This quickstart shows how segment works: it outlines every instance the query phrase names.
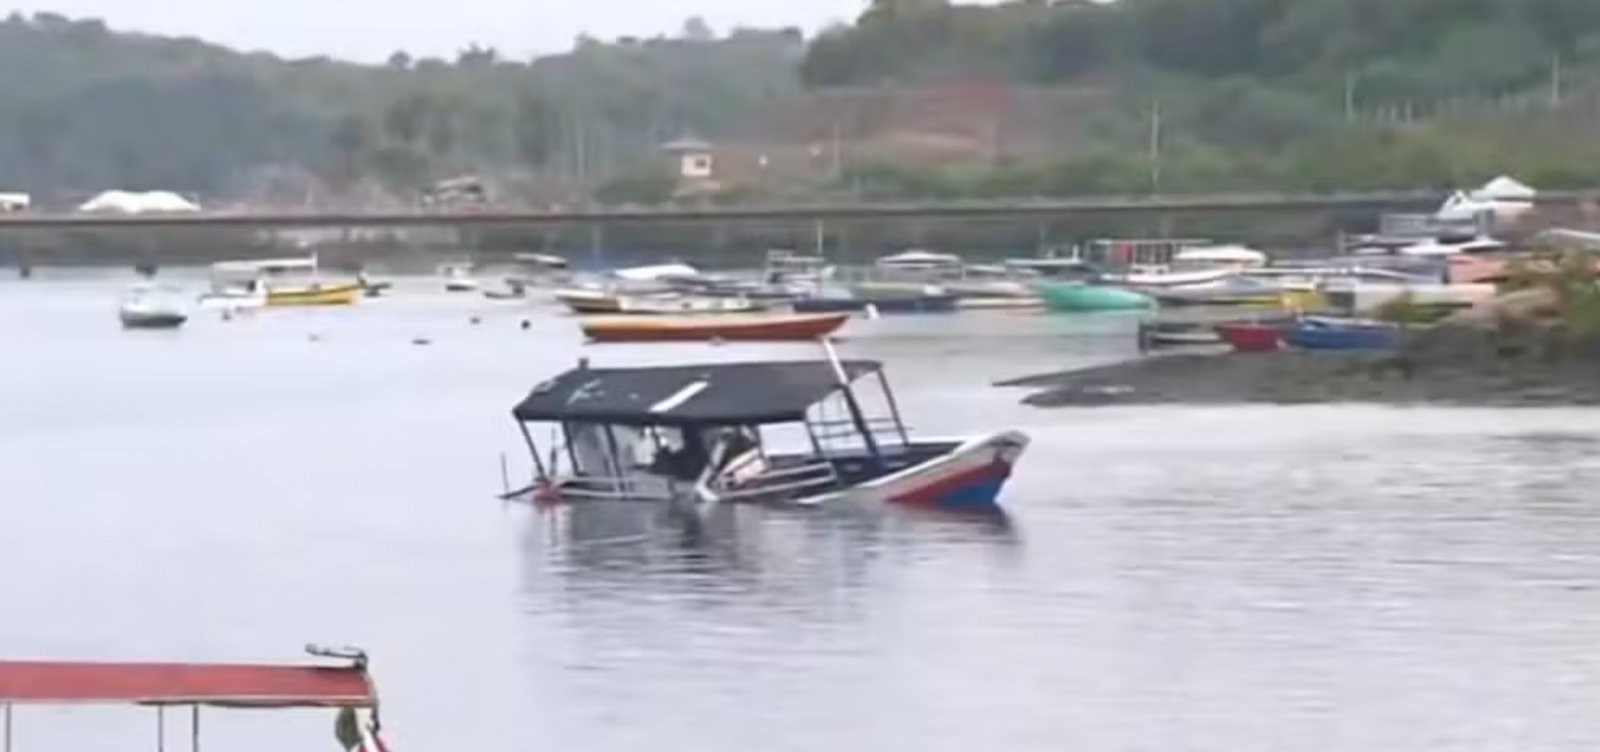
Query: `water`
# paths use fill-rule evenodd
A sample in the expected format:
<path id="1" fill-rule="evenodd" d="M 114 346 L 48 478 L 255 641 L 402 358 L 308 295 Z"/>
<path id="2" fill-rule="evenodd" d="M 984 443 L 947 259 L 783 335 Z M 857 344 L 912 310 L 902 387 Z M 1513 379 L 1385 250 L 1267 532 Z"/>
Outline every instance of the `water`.
<path id="1" fill-rule="evenodd" d="M 868 516 L 730 509 L 697 538 L 635 506 L 594 507 L 553 515 L 499 503 L 499 456 L 519 446 L 508 408 L 535 380 L 569 366 L 581 350 L 571 321 L 538 313 L 527 332 L 515 324 L 533 308 L 432 293 L 432 282 L 407 282 L 394 298 L 346 311 L 278 311 L 226 323 L 204 316 L 180 332 L 121 332 L 115 325 L 116 280 L 0 282 L 0 644 L 4 656 L 291 660 L 305 641 L 361 644 L 374 655 L 387 731 L 395 749 L 792 750 L 1587 750 L 1600 743 L 1600 657 L 1591 644 L 1600 626 L 1600 412 L 1307 408 L 1126 408 L 1050 413 L 1017 406 L 1018 392 L 988 388 L 993 378 L 1112 358 L 1132 350 L 1131 326 L 1012 315 L 851 322 L 844 355 L 885 358 L 914 427 L 939 434 L 1020 425 L 1036 439 L 1008 491 L 1009 524 L 900 513 Z M 150 711 L 20 708 L 17 750 L 155 747 Z M 206 711 L 205 747 L 249 751 L 334 743 L 329 714 Z M 655 348 L 591 349 L 598 362 L 645 361 Z M 669 352 L 732 357 L 693 346 Z"/>

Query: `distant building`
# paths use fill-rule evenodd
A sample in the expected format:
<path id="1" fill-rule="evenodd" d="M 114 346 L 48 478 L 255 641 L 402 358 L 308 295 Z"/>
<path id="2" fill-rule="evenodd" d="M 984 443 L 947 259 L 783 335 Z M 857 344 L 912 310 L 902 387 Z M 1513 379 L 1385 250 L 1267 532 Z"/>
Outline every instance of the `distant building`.
<path id="1" fill-rule="evenodd" d="M 705 195 L 720 190 L 716 169 L 715 146 L 705 141 L 688 136 L 662 145 L 660 149 L 674 157 L 678 186 L 675 193 L 680 196 Z"/>

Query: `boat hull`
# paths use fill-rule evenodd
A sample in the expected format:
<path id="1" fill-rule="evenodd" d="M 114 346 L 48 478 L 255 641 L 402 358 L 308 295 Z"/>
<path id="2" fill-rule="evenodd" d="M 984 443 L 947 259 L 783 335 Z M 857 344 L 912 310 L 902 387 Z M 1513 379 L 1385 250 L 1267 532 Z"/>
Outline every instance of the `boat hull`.
<path id="1" fill-rule="evenodd" d="M 1284 334 L 1284 344 L 1300 349 L 1349 351 L 1354 350 L 1391 350 L 1399 344 L 1400 331 L 1393 327 L 1364 325 L 1336 326 L 1302 323 L 1287 330 Z"/>
<path id="2" fill-rule="evenodd" d="M 189 317 L 183 313 L 171 312 L 129 312 L 125 311 L 118 314 L 122 327 L 129 329 L 174 329 L 183 326 Z"/>
<path id="3" fill-rule="evenodd" d="M 1114 287 L 1076 284 L 1046 284 L 1039 287 L 1040 297 L 1047 309 L 1064 312 L 1089 312 L 1145 310 L 1155 306 L 1155 300 L 1141 293 Z"/>
<path id="4" fill-rule="evenodd" d="M 900 471 L 861 484 L 842 492 L 810 500 L 810 503 L 826 503 L 842 497 L 857 501 L 954 510 L 973 510 L 994 509 L 998 504 L 998 498 L 1015 465 L 1030 443 L 1027 435 L 1018 431 L 1003 431 L 964 441 L 951 451 Z"/>
<path id="5" fill-rule="evenodd" d="M 813 340 L 836 331 L 849 318 L 846 313 L 806 315 L 741 316 L 721 315 L 672 317 L 606 316 L 587 318 L 580 322 L 581 329 L 590 340 L 598 342 L 652 342 L 675 341 L 786 341 Z"/>
<path id="6" fill-rule="evenodd" d="M 1235 352 L 1246 353 L 1259 353 L 1276 351 L 1281 348 L 1284 329 L 1278 326 L 1255 323 L 1229 323 L 1216 326 L 1217 333 Z"/>
<path id="7" fill-rule="evenodd" d="M 266 297 L 266 305 L 270 307 L 313 306 L 338 306 L 355 304 L 363 294 L 363 288 L 358 283 L 345 284 L 319 287 L 278 289 L 268 289 Z"/>
<path id="8" fill-rule="evenodd" d="M 616 314 L 622 311 L 621 299 L 616 295 L 600 291 L 578 290 L 564 290 L 554 293 L 555 298 L 573 313 L 581 315 L 596 314 Z"/>

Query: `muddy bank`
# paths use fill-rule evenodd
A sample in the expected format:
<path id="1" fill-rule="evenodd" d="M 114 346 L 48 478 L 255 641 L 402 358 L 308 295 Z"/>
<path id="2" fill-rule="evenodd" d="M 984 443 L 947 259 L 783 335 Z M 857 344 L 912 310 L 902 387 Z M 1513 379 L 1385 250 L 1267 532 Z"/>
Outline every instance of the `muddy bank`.
<path id="1" fill-rule="evenodd" d="M 1600 406 L 1600 362 L 1587 358 L 1511 358 L 1458 351 L 1454 357 L 1436 358 L 1408 350 L 1400 353 L 1281 352 L 1262 354 L 1231 354 L 1163 355 L 1089 369 L 1033 376 L 1002 382 L 998 386 L 1038 388 L 1023 400 L 1027 404 L 1043 407 L 1121 404 L 1193 403 L 1198 404 L 1255 403 L 1290 404 L 1350 402 L 1390 404 L 1445 404 L 1487 406 Z"/>

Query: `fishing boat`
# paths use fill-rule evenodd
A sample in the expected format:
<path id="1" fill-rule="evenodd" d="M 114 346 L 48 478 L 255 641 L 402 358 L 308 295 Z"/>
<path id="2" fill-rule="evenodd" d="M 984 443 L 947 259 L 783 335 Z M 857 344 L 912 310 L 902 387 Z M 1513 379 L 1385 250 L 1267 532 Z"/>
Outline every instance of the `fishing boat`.
<path id="1" fill-rule="evenodd" d="M 1157 303 L 1154 299 L 1142 293 L 1111 286 L 1066 282 L 1062 283 L 1046 283 L 1039 286 L 1039 295 L 1045 307 L 1053 311 L 1072 312 L 1092 312 L 1142 310 L 1151 308 Z"/>
<path id="2" fill-rule="evenodd" d="M 125 329 L 174 329 L 182 326 L 188 319 L 187 309 L 180 297 L 178 288 L 150 283 L 141 283 L 130 287 L 119 308 L 119 320 Z"/>
<path id="3" fill-rule="evenodd" d="M 388 748 L 381 735 L 377 694 L 367 669 L 367 655 L 356 649 L 331 650 L 308 645 L 307 651 L 320 660 L 314 664 L 186 663 L 0 660 L 0 751 L 13 752 L 13 727 L 17 708 L 34 706 L 76 709 L 88 705 L 153 707 L 156 751 L 166 750 L 168 710 L 188 710 L 185 728 L 194 752 L 200 752 L 201 707 L 262 710 L 317 709 L 337 711 L 334 727 L 336 740 L 346 752 L 386 752 Z"/>
<path id="4" fill-rule="evenodd" d="M 1301 319 L 1283 333 L 1283 340 L 1288 346 L 1309 350 L 1387 350 L 1399 345 L 1400 329 L 1389 323 L 1350 319 L 1346 320 L 1324 317 L 1308 317 Z"/>
<path id="5" fill-rule="evenodd" d="M 627 316 L 586 317 L 579 322 L 586 337 L 597 342 L 712 341 L 805 341 L 831 334 L 842 326 L 849 317 L 846 313 L 828 314 L 776 314 L 745 316 L 734 315 L 653 317 Z"/>
<path id="6" fill-rule="evenodd" d="M 1236 352 L 1245 353 L 1256 353 L 1276 351 L 1282 347 L 1284 334 L 1286 327 L 1280 324 L 1249 322 L 1230 322 L 1216 325 L 1215 329 L 1219 337 Z"/>
<path id="7" fill-rule="evenodd" d="M 346 283 L 326 283 L 319 277 L 317 256 L 294 258 L 219 262 L 211 268 L 212 289 L 200 298 L 201 308 L 231 310 L 257 308 L 264 306 L 318 306 L 355 304 L 363 294 L 363 284 L 358 281 Z"/>
<path id="8" fill-rule="evenodd" d="M 532 484 L 505 497 L 545 503 L 579 503 L 598 500 L 637 500 L 700 510 L 732 502 L 816 507 L 895 504 L 978 511 L 994 511 L 1000 491 L 1030 441 L 1024 433 L 1008 430 L 967 438 L 913 438 L 902 420 L 880 363 L 866 360 L 841 361 L 825 339 L 825 360 L 742 362 L 633 368 L 594 368 L 583 360 L 573 369 L 539 384 L 512 410 L 536 467 Z M 544 458 L 534 438 L 544 426 L 564 439 Z M 879 387 L 870 394 L 857 383 L 870 377 Z M 878 411 L 866 407 L 869 396 L 877 396 Z M 786 432 L 798 441 L 784 442 Z"/>

